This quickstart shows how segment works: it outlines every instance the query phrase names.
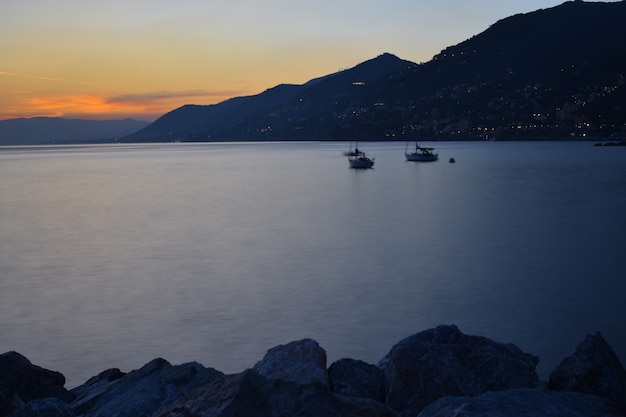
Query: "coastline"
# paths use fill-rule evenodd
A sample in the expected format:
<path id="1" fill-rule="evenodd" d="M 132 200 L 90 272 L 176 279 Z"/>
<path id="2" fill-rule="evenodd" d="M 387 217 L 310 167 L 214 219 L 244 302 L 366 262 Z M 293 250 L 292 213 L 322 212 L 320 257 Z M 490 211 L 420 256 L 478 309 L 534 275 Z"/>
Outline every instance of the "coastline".
<path id="1" fill-rule="evenodd" d="M 49 417 L 136 416 L 220 416 L 243 415 L 276 416 L 280 415 L 379 416 L 448 416 L 451 410 L 464 410 L 461 415 L 530 415 L 555 416 L 574 411 L 581 416 L 626 415 L 626 372 L 612 348 L 599 333 L 587 336 L 570 356 L 566 357 L 552 372 L 547 381 L 540 381 L 535 370 L 539 357 L 521 351 L 516 345 L 499 343 L 484 337 L 463 334 L 455 325 L 443 325 L 408 336 L 395 344 L 376 365 L 348 358 L 341 359 L 327 366 L 326 351 L 313 339 L 304 339 L 271 348 L 254 366 L 240 373 L 228 375 L 195 362 L 175 366 L 161 358 L 154 359 L 139 369 L 126 373 L 115 368 L 107 369 L 73 390 L 64 389 L 65 379 L 61 373 L 39 367 L 17 352 L 10 352 L 0 355 L 0 417 L 45 416 Z"/>

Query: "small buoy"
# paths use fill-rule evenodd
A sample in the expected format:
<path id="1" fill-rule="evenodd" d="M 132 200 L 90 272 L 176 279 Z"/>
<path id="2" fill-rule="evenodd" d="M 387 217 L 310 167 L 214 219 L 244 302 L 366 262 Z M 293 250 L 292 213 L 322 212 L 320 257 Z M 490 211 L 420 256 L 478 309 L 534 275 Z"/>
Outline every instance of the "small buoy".
<path id="1" fill-rule="evenodd" d="M 449 161 L 449 163 L 455 163 L 456 162 L 454 158 L 450 158 Z"/>

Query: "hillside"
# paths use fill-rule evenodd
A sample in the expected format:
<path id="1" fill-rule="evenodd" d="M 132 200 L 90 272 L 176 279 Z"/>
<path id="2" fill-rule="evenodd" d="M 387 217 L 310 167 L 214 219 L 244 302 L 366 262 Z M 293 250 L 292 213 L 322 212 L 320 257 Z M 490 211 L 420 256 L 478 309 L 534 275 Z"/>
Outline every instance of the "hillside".
<path id="1" fill-rule="evenodd" d="M 549 139 L 596 137 L 620 137 L 626 133 L 626 119 L 624 79 L 626 72 L 626 33 L 621 22 L 626 21 L 626 2 L 613 3 L 570 1 L 559 6 L 509 17 L 497 22 L 485 31 L 457 45 L 447 48 L 427 63 L 419 65 L 385 54 L 345 71 L 325 76 L 302 85 L 281 85 L 255 96 L 235 98 L 212 106 L 184 106 L 169 113 L 138 133 L 124 139 L 129 141 L 158 140 L 206 141 L 217 140 L 400 140 L 416 138 L 435 139 Z"/>
<path id="2" fill-rule="evenodd" d="M 599 137 L 621 136 L 626 130 L 626 119 L 624 79 L 626 72 L 626 33 L 622 28 L 626 13 L 626 3 L 595 3 L 574 1 L 549 9 L 513 16 L 498 22 L 479 35 L 441 52 L 433 60 L 394 80 L 383 80 L 356 101 L 367 108 L 367 103 L 375 100 L 396 104 L 383 112 L 367 118 L 377 135 L 402 135 L 446 139 L 488 139 Z M 353 127 L 344 125 L 337 132 L 338 136 L 349 135 Z M 383 130 L 391 124 L 394 130 Z"/>
<path id="3" fill-rule="evenodd" d="M 213 105 L 186 105 L 167 113 L 149 126 L 124 139 L 130 141 L 153 141 L 170 140 L 191 141 L 270 138 L 274 139 L 274 132 L 279 130 L 275 123 L 284 124 L 283 118 L 293 121 L 299 120 L 306 121 L 317 116 L 322 116 L 332 109 L 334 103 L 344 101 L 365 84 L 405 69 L 415 67 L 414 63 L 400 59 L 390 54 L 384 54 L 347 70 L 314 79 L 302 85 L 279 85 L 254 96 L 238 97 Z M 288 139 L 293 138 L 293 131 L 289 131 L 284 138 Z M 301 130 L 300 126 L 295 126 L 294 131 Z M 268 131 L 267 126 L 272 126 Z"/>
<path id="4" fill-rule="evenodd" d="M 23 118 L 0 121 L 0 145 L 25 145 L 59 143 L 84 143 L 109 142 L 134 132 L 146 126 L 148 122 L 129 119 L 100 121 L 41 117 L 27 119 Z"/>

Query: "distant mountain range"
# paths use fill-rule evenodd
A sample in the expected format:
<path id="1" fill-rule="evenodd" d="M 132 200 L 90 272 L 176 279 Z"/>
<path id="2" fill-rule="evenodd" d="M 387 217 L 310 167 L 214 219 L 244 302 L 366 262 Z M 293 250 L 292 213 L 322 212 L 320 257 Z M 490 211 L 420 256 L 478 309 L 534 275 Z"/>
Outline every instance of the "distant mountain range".
<path id="1" fill-rule="evenodd" d="M 0 145 L 22 145 L 64 143 L 86 143 L 109 142 L 128 135 L 147 126 L 149 122 L 131 119 L 98 121 L 60 118 L 38 117 L 29 119 L 23 118 L 0 121 Z"/>
<path id="2" fill-rule="evenodd" d="M 386 53 L 350 69 L 316 79 L 302 85 L 281 85 L 254 96 L 240 97 L 210 106 L 184 106 L 166 114 L 147 127 L 124 139 L 131 141 L 175 140 L 184 141 L 243 140 L 391 140 L 422 139 L 433 140 L 607 138 L 626 138 L 626 90 L 624 84 L 626 73 L 626 2 L 585 2 L 577 0 L 555 7 L 509 17 L 498 22 L 485 31 L 457 45 L 447 48 L 428 62 L 418 65 Z"/>
<path id="3" fill-rule="evenodd" d="M 497 22 L 485 31 L 457 45 L 446 48 L 429 62 L 417 64 L 386 53 L 346 70 L 317 78 L 301 85 L 278 85 L 257 95 L 233 98 L 214 105 L 186 105 L 169 112 L 150 124 L 119 140 L 127 142 L 260 140 L 486 140 L 590 138 L 626 139 L 626 29 L 626 1 L 607 3 L 575 0 L 555 7 L 512 16 Z"/>

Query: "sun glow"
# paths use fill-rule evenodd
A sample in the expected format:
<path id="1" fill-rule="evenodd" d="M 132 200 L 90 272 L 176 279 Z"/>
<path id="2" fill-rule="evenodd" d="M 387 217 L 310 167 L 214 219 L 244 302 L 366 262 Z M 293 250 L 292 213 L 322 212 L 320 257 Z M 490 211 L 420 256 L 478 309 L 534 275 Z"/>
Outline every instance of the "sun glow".
<path id="1" fill-rule="evenodd" d="M 0 120 L 21 117 L 58 117 L 91 119 L 132 118 L 151 121 L 181 105 L 181 102 L 196 102 L 201 104 L 222 101 L 238 94 L 238 91 L 223 91 L 211 92 L 194 90 L 190 91 L 172 92 L 165 91 L 139 94 L 129 94 L 110 97 L 96 94 L 75 94 L 67 95 L 57 94 L 32 96 L 29 91 L 20 91 L 16 90 L 9 93 L 20 98 L 15 101 L 15 107 L 6 105 L 2 107 L 0 98 Z"/>
<path id="2" fill-rule="evenodd" d="M 105 97 L 96 95 L 69 95 L 65 96 L 40 96 L 23 98 L 18 106 L 20 110 L 19 115 L 10 108 L 0 113 L 0 119 L 7 119 L 15 117 L 55 117 L 99 119 L 134 117 L 140 119 L 153 119 L 172 109 L 172 104 L 167 102 L 123 101 L 111 101 Z"/>
<path id="3" fill-rule="evenodd" d="M 139 0 L 131 2 L 116 0 L 94 3 L 75 0 L 34 0 L 25 2 L 9 1 L 0 5 L 0 119 L 46 115 L 89 118 L 130 117 L 146 120 L 153 119 L 185 104 L 213 104 L 233 97 L 256 94 L 280 84 L 305 83 L 312 79 L 335 72 L 337 68 L 349 68 L 386 51 L 413 62 L 425 62 L 444 48 L 479 33 L 497 20 L 513 14 L 561 3 L 557 0 L 534 0 L 523 3 L 494 2 L 498 7 L 470 5 L 454 0 L 464 10 L 451 13 L 450 8 L 422 2 L 394 1 L 366 8 L 356 7 L 353 1 L 341 2 L 321 0 L 314 3 L 296 3 L 285 0 L 272 0 L 263 4 L 244 0 L 228 2 L 200 2 L 189 0 L 174 2 Z"/>

